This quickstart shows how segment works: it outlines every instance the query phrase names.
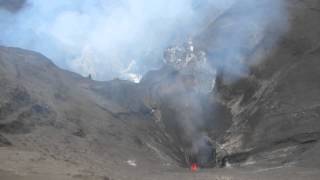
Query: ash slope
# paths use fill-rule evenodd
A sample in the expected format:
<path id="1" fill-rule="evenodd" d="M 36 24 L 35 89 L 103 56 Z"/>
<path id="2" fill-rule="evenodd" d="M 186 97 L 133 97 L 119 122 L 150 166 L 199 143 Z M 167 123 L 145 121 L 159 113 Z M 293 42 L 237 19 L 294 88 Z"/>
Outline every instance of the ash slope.
<path id="1" fill-rule="evenodd" d="M 64 167 L 77 167 L 71 175 L 96 173 L 107 174 L 112 177 L 122 176 L 122 174 L 139 174 L 139 168 L 133 168 L 132 163 L 136 162 L 139 167 L 143 166 L 158 169 L 166 164 L 170 163 L 158 148 L 156 142 L 164 138 L 154 124 L 150 115 L 144 111 L 145 107 L 138 97 L 142 95 L 137 85 L 126 81 L 117 80 L 105 83 L 95 82 L 72 73 L 58 69 L 51 61 L 39 54 L 32 52 L 14 48 L 0 47 L 0 80 L 1 86 L 0 95 L 1 99 L 0 118 L 0 125 L 2 154 L 5 162 L 1 165 L 1 169 L 10 170 L 19 166 L 10 161 L 11 155 L 5 154 L 10 152 L 25 153 L 34 152 L 28 157 L 22 158 L 21 164 L 29 164 L 25 168 L 30 167 L 33 171 L 38 172 L 42 165 L 48 163 L 62 162 L 61 168 L 48 172 L 62 174 Z M 30 172 L 30 170 L 19 168 L 14 170 L 22 174 Z"/>

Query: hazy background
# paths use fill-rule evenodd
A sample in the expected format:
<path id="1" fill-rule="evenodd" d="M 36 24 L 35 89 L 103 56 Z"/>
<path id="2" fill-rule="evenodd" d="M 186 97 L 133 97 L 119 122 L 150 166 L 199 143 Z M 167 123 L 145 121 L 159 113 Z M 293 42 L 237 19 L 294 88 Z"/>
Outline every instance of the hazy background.
<path id="1" fill-rule="evenodd" d="M 238 0 L 54 0 L 0 0 L 0 45 L 25 48 L 40 52 L 52 59 L 58 66 L 85 75 L 91 74 L 95 80 L 107 80 L 117 77 L 131 79 L 135 79 L 147 71 L 161 66 L 163 49 L 168 46 L 185 41 L 202 30 L 209 17 L 213 19 L 227 9 Z M 236 44 L 243 44 L 250 35 L 263 33 L 265 23 L 259 24 L 261 20 L 269 22 L 277 18 L 259 10 L 250 10 L 244 18 L 237 19 L 238 23 L 242 21 L 246 24 L 255 26 L 253 30 L 239 31 L 235 28 L 227 34 L 219 32 L 219 44 L 228 45 L 233 49 L 226 53 L 235 52 L 240 48 Z M 281 0 L 268 0 L 274 4 L 269 10 L 273 13 L 280 12 Z M 254 5 L 258 1 L 246 0 L 248 7 Z M 247 30 L 252 28 L 246 25 Z"/>

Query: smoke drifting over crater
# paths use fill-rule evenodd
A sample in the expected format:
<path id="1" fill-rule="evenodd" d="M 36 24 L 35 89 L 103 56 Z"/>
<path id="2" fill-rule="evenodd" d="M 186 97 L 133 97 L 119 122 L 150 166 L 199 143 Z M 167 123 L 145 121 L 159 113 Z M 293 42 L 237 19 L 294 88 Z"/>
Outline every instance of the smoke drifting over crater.
<path id="1" fill-rule="evenodd" d="M 243 3 L 238 0 L 159 0 L 152 1 L 144 0 L 81 0 L 58 1 L 42 0 L 12 1 L 0 0 L 0 44 L 7 46 L 16 46 L 37 51 L 42 53 L 50 58 L 61 67 L 85 75 L 92 74 L 93 78 L 99 80 L 107 80 L 116 77 L 135 79 L 149 70 L 161 66 L 163 50 L 170 45 L 186 41 L 189 37 L 193 37 L 202 32 L 208 26 L 208 22 L 212 22 L 224 12 L 230 10 L 235 13 L 248 9 L 245 13 L 240 13 L 233 18 L 221 19 L 221 31 L 211 32 L 206 36 L 215 37 L 216 41 L 208 43 L 214 47 L 219 47 L 217 51 L 220 56 L 235 55 L 231 58 L 220 58 L 218 65 L 223 64 L 229 67 L 235 63 L 231 59 L 239 55 L 239 49 L 243 49 L 239 44 L 247 43 L 250 37 L 263 36 L 265 24 L 271 24 L 279 18 L 284 16 L 281 1 L 275 0 L 268 1 L 268 7 L 263 11 L 258 7 L 261 3 L 251 0 L 247 0 Z M 232 27 L 233 31 L 224 31 L 225 26 Z M 239 1 L 242 6 L 233 6 Z M 239 66 L 233 67 L 237 70 L 244 67 Z M 244 23 L 244 28 L 236 28 Z M 216 61 L 212 64 L 217 65 Z M 234 21 L 237 21 L 235 26 Z"/>
<path id="2" fill-rule="evenodd" d="M 0 0 L 0 9 L 4 9 L 13 13 L 17 12 L 23 8 L 26 4 L 26 0 Z"/>

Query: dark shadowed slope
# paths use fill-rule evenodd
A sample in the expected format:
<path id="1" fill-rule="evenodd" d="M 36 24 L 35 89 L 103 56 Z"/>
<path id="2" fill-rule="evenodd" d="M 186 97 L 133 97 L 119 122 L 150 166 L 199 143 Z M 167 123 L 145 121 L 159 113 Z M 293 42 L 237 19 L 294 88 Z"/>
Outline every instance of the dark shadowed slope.
<path id="1" fill-rule="evenodd" d="M 320 63 L 319 59 L 320 41 L 319 35 L 320 29 L 318 18 L 320 14 L 313 10 L 320 6 L 316 1 L 297 1 L 294 3 L 289 3 L 288 8 L 291 14 L 290 19 L 290 30 L 279 42 L 276 48 L 264 62 L 252 68 L 252 72 L 249 78 L 241 80 L 230 86 L 218 85 L 221 99 L 232 111 L 233 117 L 233 124 L 228 134 L 225 139 L 227 148 L 235 153 L 234 159 L 249 164 L 255 164 L 275 165 L 286 164 L 309 165 L 309 167 L 315 167 L 318 163 L 317 153 L 319 149 L 318 141 L 320 136 L 319 105 L 320 86 L 319 82 L 320 76 L 319 71 Z M 236 158 L 239 152 L 240 160 Z"/>

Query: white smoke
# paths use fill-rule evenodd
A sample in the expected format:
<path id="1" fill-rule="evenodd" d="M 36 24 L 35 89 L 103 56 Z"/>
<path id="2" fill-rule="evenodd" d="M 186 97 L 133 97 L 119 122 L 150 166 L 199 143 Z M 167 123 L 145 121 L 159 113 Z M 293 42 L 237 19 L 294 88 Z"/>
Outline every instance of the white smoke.
<path id="1" fill-rule="evenodd" d="M 137 59 L 138 72 L 131 73 L 143 73 L 151 67 L 156 65 L 163 48 L 168 44 L 174 33 L 187 28 L 193 22 L 196 15 L 193 9 L 191 0 L 180 0 L 166 1 L 158 0 L 154 1 L 140 0 L 127 0 L 123 1 L 109 0 L 70 0 L 66 1 L 62 0 L 53 1 L 49 0 L 29 0 L 25 6 L 20 12 L 13 14 L 4 10 L 0 10 L 0 30 L 1 34 L 0 41 L 2 45 L 15 46 L 30 49 L 41 52 L 53 60 L 61 67 L 86 75 L 90 73 L 94 75 L 96 79 L 105 80 L 120 76 L 120 72 L 128 66 L 132 59 Z"/>
<path id="2" fill-rule="evenodd" d="M 206 25 L 239 0 L 116 0 L 27 0 L 22 8 L 17 12 L 8 11 L 0 7 L 0 45 L 13 46 L 34 50 L 42 53 L 50 58 L 60 67 L 77 72 L 86 76 L 90 73 L 96 80 L 107 80 L 117 77 L 140 76 L 147 71 L 160 65 L 162 61 L 162 52 L 168 46 L 178 41 L 183 41 L 201 31 Z M 267 14 L 261 18 L 256 18 L 259 14 L 248 11 L 248 17 L 252 16 L 253 25 L 264 19 L 268 19 Z M 226 43 L 222 38 L 223 43 L 233 45 L 233 41 L 237 41 L 237 35 L 233 35 L 234 39 L 228 38 Z M 131 71 L 126 71 L 133 59 L 135 60 L 135 67 L 131 67 Z M 275 5 L 271 9 L 276 9 L 280 1 L 270 0 Z M 258 27 L 253 27 L 253 31 L 259 31 Z M 253 5 L 256 1 L 251 1 L 248 5 Z"/>
<path id="3" fill-rule="evenodd" d="M 224 73 L 233 76 L 233 78 L 238 78 L 246 75 L 251 64 L 256 63 L 260 60 L 263 60 L 265 54 L 259 57 L 253 55 L 258 52 L 261 48 L 272 49 L 281 35 L 282 35 L 287 31 L 288 25 L 288 15 L 286 10 L 284 1 L 280 0 L 243 0 L 241 1 L 237 1 L 213 23 L 213 27 L 209 27 L 210 32 L 204 32 L 205 36 L 202 40 L 206 41 L 205 45 L 209 55 L 209 58 L 214 67 L 219 69 L 223 69 Z M 206 39 L 210 39 L 209 43 Z"/>

